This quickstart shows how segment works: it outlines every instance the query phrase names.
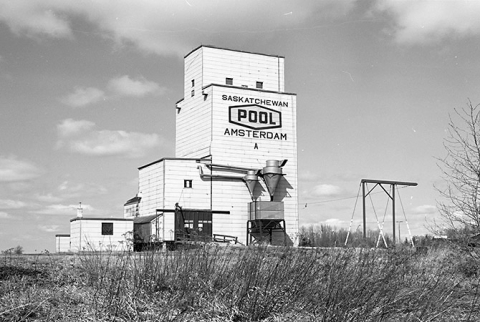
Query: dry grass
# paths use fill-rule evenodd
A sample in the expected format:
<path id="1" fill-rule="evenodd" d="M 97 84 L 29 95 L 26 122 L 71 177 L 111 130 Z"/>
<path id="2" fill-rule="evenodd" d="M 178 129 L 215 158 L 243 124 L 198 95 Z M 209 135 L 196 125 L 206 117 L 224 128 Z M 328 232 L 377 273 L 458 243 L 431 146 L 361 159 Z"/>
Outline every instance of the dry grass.
<path id="1" fill-rule="evenodd" d="M 408 250 L 335 249 L 306 249 L 265 247 L 243 248 L 208 245 L 197 249 L 156 252 L 111 254 L 99 253 L 72 255 L 4 256 L 0 263 L 0 321 L 266 321 L 480 321 L 479 260 L 473 254 L 457 249 L 438 249 L 425 254 L 416 254 Z"/>

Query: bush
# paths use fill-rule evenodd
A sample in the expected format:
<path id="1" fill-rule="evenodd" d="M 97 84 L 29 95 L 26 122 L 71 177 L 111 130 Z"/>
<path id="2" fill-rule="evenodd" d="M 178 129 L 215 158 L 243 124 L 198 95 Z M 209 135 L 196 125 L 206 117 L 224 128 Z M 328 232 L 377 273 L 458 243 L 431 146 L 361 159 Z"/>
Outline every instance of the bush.
<path id="1" fill-rule="evenodd" d="M 23 247 L 19 245 L 18 246 L 2 251 L 2 254 L 7 255 L 11 255 L 16 254 L 14 255 L 19 255 L 23 254 Z"/>
<path id="2" fill-rule="evenodd" d="M 102 253 L 96 252 L 70 256 L 47 256 L 35 258 L 35 274 L 30 270 L 8 270 L 14 273 L 0 278 L 0 321 L 16 321 L 30 318 L 38 320 L 153 321 L 369 321 L 408 321 L 457 320 L 480 320 L 480 302 L 478 298 L 479 281 L 470 273 L 473 256 L 455 249 L 430 250 L 427 255 L 405 250 L 385 250 L 344 248 L 328 249 L 276 247 L 219 247 L 212 245 L 197 248 L 172 251 L 154 251 L 139 253 Z M 38 263 L 42 260 L 49 259 L 46 264 Z"/>
<path id="3" fill-rule="evenodd" d="M 470 257 L 469 257 L 461 259 L 457 265 L 457 267 L 458 271 L 466 277 L 475 277 L 478 275 L 480 264 L 478 260 Z"/>

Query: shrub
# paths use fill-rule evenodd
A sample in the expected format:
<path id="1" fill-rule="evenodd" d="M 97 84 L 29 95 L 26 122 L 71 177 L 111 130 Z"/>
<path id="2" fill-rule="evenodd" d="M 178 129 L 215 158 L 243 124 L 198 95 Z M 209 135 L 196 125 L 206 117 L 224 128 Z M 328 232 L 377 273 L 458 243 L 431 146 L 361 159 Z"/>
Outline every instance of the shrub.
<path id="1" fill-rule="evenodd" d="M 17 272 L 0 280 L 0 320 L 11 321 L 31 319 L 40 320 L 151 321 L 376 321 L 398 321 L 457 320 L 480 320 L 479 280 L 467 277 L 473 257 L 457 250 L 433 250 L 425 254 L 414 253 L 407 249 L 400 250 L 339 248 L 333 249 L 299 248 L 261 246 L 255 247 L 221 247 L 206 244 L 202 247 L 172 251 L 162 251 L 111 253 L 94 252 L 71 256 L 46 256 L 35 259 L 35 274 L 19 273 L 33 270 L 10 270 Z"/>
<path id="2" fill-rule="evenodd" d="M 480 264 L 478 260 L 474 258 L 470 257 L 467 257 L 462 259 L 458 262 L 457 267 L 458 271 L 466 277 L 475 277 L 478 275 Z"/>

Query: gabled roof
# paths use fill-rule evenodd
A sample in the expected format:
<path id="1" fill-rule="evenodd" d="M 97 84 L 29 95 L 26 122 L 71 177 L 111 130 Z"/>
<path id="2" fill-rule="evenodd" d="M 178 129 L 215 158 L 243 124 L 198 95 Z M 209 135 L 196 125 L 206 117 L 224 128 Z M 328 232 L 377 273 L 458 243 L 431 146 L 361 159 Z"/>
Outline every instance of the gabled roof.
<path id="1" fill-rule="evenodd" d="M 132 198 L 127 201 L 124 205 L 125 206 L 135 203 L 139 203 L 141 199 L 141 197 L 137 196 L 136 196 Z"/>

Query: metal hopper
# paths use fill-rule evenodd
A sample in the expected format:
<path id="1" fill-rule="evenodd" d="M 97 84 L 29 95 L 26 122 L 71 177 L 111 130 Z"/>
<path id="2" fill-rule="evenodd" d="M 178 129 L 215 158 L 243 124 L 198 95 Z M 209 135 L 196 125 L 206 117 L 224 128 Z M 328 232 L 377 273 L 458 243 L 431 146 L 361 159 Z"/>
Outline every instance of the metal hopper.
<path id="1" fill-rule="evenodd" d="M 243 178 L 243 179 L 246 184 L 251 196 L 252 200 L 254 200 L 254 191 L 258 181 L 258 177 L 257 172 L 256 170 L 248 170 L 246 175 Z"/>
<path id="2" fill-rule="evenodd" d="M 266 165 L 262 170 L 262 175 L 270 195 L 271 200 L 272 202 L 278 183 L 280 179 L 283 175 L 282 167 L 286 164 L 287 160 L 280 161 L 278 160 L 267 160 Z"/>

